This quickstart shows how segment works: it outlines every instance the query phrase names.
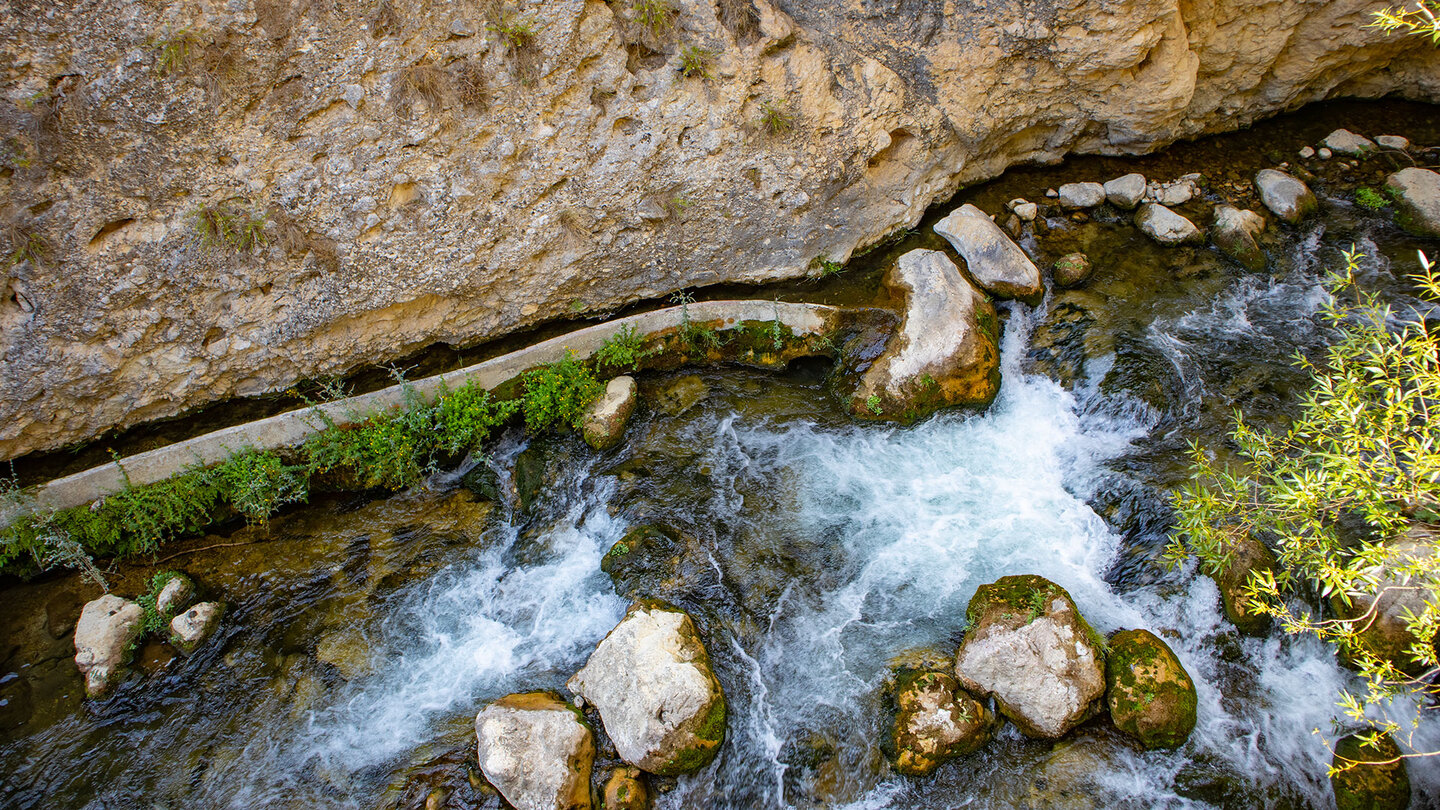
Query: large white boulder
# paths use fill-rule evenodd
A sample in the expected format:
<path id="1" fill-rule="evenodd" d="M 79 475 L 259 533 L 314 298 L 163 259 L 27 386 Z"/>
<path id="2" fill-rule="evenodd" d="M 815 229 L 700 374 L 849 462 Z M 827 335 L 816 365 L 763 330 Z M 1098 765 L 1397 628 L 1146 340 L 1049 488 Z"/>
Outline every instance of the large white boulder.
<path id="1" fill-rule="evenodd" d="M 515 810 L 587 810 L 591 807 L 590 780 L 595 751 L 592 733 L 572 707 L 550 692 L 511 694 L 490 704 L 476 716 L 478 764 L 485 777 Z"/>
<path id="2" fill-rule="evenodd" d="M 85 680 L 87 694 L 92 698 L 101 697 L 124 678 L 128 671 L 128 664 L 134 645 L 144 633 L 145 611 L 139 604 L 111 594 L 107 594 L 85 604 L 76 626 L 74 640 L 76 651 L 75 661 Z"/>
<path id="3" fill-rule="evenodd" d="M 999 389 L 998 323 L 993 306 L 959 271 L 946 255 L 938 251 L 914 250 L 903 255 L 883 279 L 884 287 L 904 306 L 899 332 L 890 337 L 883 351 L 862 374 L 849 406 L 853 416 L 911 421 L 946 406 L 989 404 Z"/>
<path id="4" fill-rule="evenodd" d="M 979 208 L 967 203 L 935 224 L 934 231 L 947 240 L 965 261 L 968 274 L 985 290 L 1001 298 L 1015 298 L 1035 303 L 1044 293 L 1040 271 L 1019 246 Z"/>
<path id="5" fill-rule="evenodd" d="M 633 604 L 624 619 L 601 641 L 583 668 L 566 683 L 570 690 L 595 706 L 621 759 L 653 774 L 672 776 L 697 770 L 714 758 L 724 737 L 726 708 L 723 691 L 710 666 L 707 653 L 692 619 L 681 610 L 647 603 Z"/>
<path id="6" fill-rule="evenodd" d="M 1293 224 L 1317 210 L 1318 204 L 1314 195 L 1302 181 L 1284 172 L 1272 169 L 1263 169 L 1257 173 L 1254 183 L 1262 201 L 1268 209 L 1283 221 Z"/>
<path id="7" fill-rule="evenodd" d="M 1406 230 L 1417 235 L 1433 237 L 1440 237 L 1440 174 L 1427 169 L 1412 167 L 1393 173 L 1387 178 L 1386 185 L 1395 197 L 1397 205 L 1397 223 Z"/>
<path id="8" fill-rule="evenodd" d="M 1058 738 L 1094 714 L 1105 691 L 1104 657 L 1099 639 L 1078 612 L 1067 591 L 1045 578 L 1033 576 L 1006 576 L 996 582 L 981 586 L 966 609 L 970 627 L 956 655 L 956 676 L 964 687 L 976 694 L 994 696 L 1001 712 L 1029 737 Z"/>
<path id="9" fill-rule="evenodd" d="M 1135 223 L 1146 235 L 1162 245 L 1175 245 L 1196 242 L 1202 238 L 1202 234 L 1198 227 L 1187 218 L 1161 205 L 1153 203 L 1146 203 L 1139 208 L 1135 215 Z"/>

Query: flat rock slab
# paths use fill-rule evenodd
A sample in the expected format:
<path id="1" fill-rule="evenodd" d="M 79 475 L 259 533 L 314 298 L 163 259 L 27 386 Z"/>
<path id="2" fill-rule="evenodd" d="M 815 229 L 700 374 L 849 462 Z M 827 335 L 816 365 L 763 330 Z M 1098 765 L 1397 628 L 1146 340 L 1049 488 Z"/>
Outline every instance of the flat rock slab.
<path id="1" fill-rule="evenodd" d="M 592 806 L 589 786 L 595 752 L 593 735 L 572 707 L 551 693 L 536 692 L 506 696 L 489 705 L 476 716 L 478 764 L 485 777 L 515 810 L 588 810 Z"/>
<path id="2" fill-rule="evenodd" d="M 1034 302 L 1044 295 L 1040 271 L 1019 246 L 981 210 L 967 203 L 935 224 L 934 231 L 947 240 L 965 261 L 967 272 L 981 288 L 1000 298 L 1012 298 Z"/>
<path id="3" fill-rule="evenodd" d="M 1375 151 L 1379 148 L 1376 143 L 1370 139 L 1342 128 L 1334 131 L 1325 137 L 1321 142 L 1321 146 L 1330 149 L 1333 153 L 1351 156 L 1361 156 Z"/>
<path id="4" fill-rule="evenodd" d="M 1063 208 L 1078 209 L 1095 207 L 1105 203 L 1107 196 L 1106 188 L 1101 184 L 1093 182 L 1066 183 L 1058 189 L 1059 203 Z"/>

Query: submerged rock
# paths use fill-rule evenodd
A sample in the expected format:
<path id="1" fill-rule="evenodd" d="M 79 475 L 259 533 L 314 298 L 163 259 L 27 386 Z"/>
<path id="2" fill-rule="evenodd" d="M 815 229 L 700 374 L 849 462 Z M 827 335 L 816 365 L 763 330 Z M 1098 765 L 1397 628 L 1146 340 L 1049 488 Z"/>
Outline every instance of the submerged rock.
<path id="1" fill-rule="evenodd" d="M 1094 182 L 1066 183 L 1059 188 L 1059 202 L 1062 207 L 1070 209 L 1076 209 L 1089 208 L 1101 205 L 1106 201 L 1107 195 L 1106 189 L 1102 184 Z"/>
<path id="2" fill-rule="evenodd" d="M 903 676 L 898 686 L 896 698 L 898 710 L 892 732 L 896 756 L 895 767 L 899 772 L 914 776 L 927 776 L 946 761 L 978 750 L 992 737 L 994 717 L 984 705 L 962 690 L 958 682 L 951 675 L 935 672 L 918 672 Z"/>
<path id="3" fill-rule="evenodd" d="M 1250 600 L 1244 594 L 1251 572 L 1259 570 L 1274 571 L 1277 564 L 1274 554 L 1262 543 L 1247 534 L 1237 542 L 1231 556 L 1230 564 L 1214 577 L 1220 592 L 1223 611 L 1228 619 L 1244 634 L 1257 636 L 1263 635 L 1270 625 L 1270 616 L 1256 611 L 1250 604 Z"/>
<path id="4" fill-rule="evenodd" d="M 705 382 L 698 375 L 687 375 L 679 378 L 659 392 L 655 400 L 655 408 L 669 417 L 681 415 L 706 397 L 710 391 Z"/>
<path id="5" fill-rule="evenodd" d="M 999 389 L 998 323 L 993 307 L 942 252 L 915 249 L 903 255 L 884 278 L 884 286 L 905 306 L 900 327 L 888 340 L 882 353 L 862 374 L 850 405 L 851 414 L 864 418 L 915 420 L 945 406 L 989 404 Z"/>
<path id="6" fill-rule="evenodd" d="M 1285 222 L 1295 224 L 1318 209 L 1318 204 L 1314 195 L 1303 182 L 1284 172 L 1272 169 L 1264 169 L 1257 173 L 1254 183 L 1261 200 L 1270 211 Z"/>
<path id="7" fill-rule="evenodd" d="M 1018 198 L 1009 202 L 1007 206 L 1019 219 L 1025 222 L 1032 222 L 1037 218 L 1039 211 L 1039 207 L 1036 203 L 1030 202 L 1022 198 Z"/>
<path id="8" fill-rule="evenodd" d="M 1203 238 L 1200 230 L 1187 218 L 1161 205 L 1150 202 L 1140 206 L 1135 216 L 1135 221 L 1140 230 L 1157 242 L 1163 245 L 1175 245 L 1195 242 Z"/>
<path id="9" fill-rule="evenodd" d="M 1213 225 L 1210 235 L 1213 242 L 1222 252 L 1252 271 L 1263 270 L 1266 265 L 1266 257 L 1255 238 L 1264 228 L 1264 218 L 1252 211 L 1239 209 L 1228 205 L 1220 205 L 1215 208 Z"/>
<path id="10" fill-rule="evenodd" d="M 174 617 L 169 624 L 170 633 L 169 638 L 170 643 L 186 655 L 191 654 L 208 640 L 214 633 L 224 612 L 222 604 L 214 602 L 205 602 L 193 606 L 189 610 Z"/>
<path id="11" fill-rule="evenodd" d="M 967 203 L 935 224 L 934 231 L 948 241 L 965 261 L 968 274 L 983 289 L 1001 298 L 1015 298 L 1033 303 L 1043 296 L 1043 286 L 1039 270 L 1019 246 L 1014 243 L 984 212 Z"/>
<path id="12" fill-rule="evenodd" d="M 1361 156 L 1376 151 L 1378 147 L 1376 143 L 1365 137 L 1342 128 L 1334 131 L 1325 137 L 1321 142 L 1322 146 L 1329 149 L 1334 153 L 1350 156 Z"/>
<path id="13" fill-rule="evenodd" d="M 1411 787 L 1405 760 L 1399 757 L 1401 752 L 1389 734 L 1383 734 L 1372 744 L 1367 744 L 1359 734 L 1351 734 L 1337 740 L 1331 766 L 1338 771 L 1330 777 L 1337 804 L 1337 810 L 1402 810 L 1410 805 Z"/>
<path id="14" fill-rule="evenodd" d="M 968 604 L 967 617 L 970 627 L 957 653 L 955 669 L 961 684 L 974 693 L 993 696 L 1003 714 L 1031 737 L 1058 738 L 1094 714 L 1105 691 L 1103 645 L 1095 632 L 1082 617 L 1064 588 L 1040 576 L 1006 576 L 993 583 L 981 586 Z"/>
<path id="15" fill-rule="evenodd" d="M 592 733 L 580 718 L 577 711 L 554 694 L 546 692 L 507 695 L 489 705 L 475 717 L 478 764 L 485 777 L 513 807 L 519 810 L 588 810 L 591 806 L 590 781 L 595 751 Z"/>
<path id="16" fill-rule="evenodd" d="M 620 758 L 654 775 L 673 776 L 698 770 L 714 758 L 725 736 L 726 706 L 723 691 L 710 666 L 708 655 L 692 619 L 681 610 L 638 602 L 630 607 L 624 619 L 599 643 L 583 668 L 568 681 L 566 687 L 596 707 Z"/>
<path id="17" fill-rule="evenodd" d="M 1396 199 L 1397 207 L 1396 222 L 1407 231 L 1420 236 L 1440 237 L 1440 174 L 1427 169 L 1412 167 L 1391 174 L 1386 181 L 1386 187 Z"/>
<path id="18" fill-rule="evenodd" d="M 644 586 L 660 586 L 679 571 L 685 550 L 683 539 L 668 528 L 656 525 L 643 525 L 630 530 L 606 552 L 601 561 L 601 569 L 611 577 L 617 593 L 626 598 L 655 595 L 650 593 L 639 593 Z"/>
<path id="19" fill-rule="evenodd" d="M 85 677 L 86 692 L 89 697 L 96 698 L 103 696 L 126 676 L 134 645 L 144 633 L 145 611 L 139 604 L 111 594 L 107 594 L 85 604 L 76 626 L 74 639 L 76 665 Z"/>
<path id="20" fill-rule="evenodd" d="M 588 406 L 583 416 L 582 429 L 584 439 L 593 449 L 602 450 L 615 446 L 623 436 L 626 426 L 636 407 L 637 397 L 637 386 L 633 377 L 626 375 L 613 378 L 607 384 L 603 394 Z"/>
<path id="21" fill-rule="evenodd" d="M 1111 205 L 1124 210 L 1133 210 L 1142 200 L 1146 193 L 1147 187 L 1147 181 L 1143 174 L 1132 173 L 1111 180 L 1104 183 L 1103 188 L 1107 200 Z"/>
<path id="22" fill-rule="evenodd" d="M 1178 747 L 1186 740 L 1196 724 L 1197 696 L 1193 681 L 1167 644 L 1149 631 L 1138 629 L 1117 632 L 1110 637 L 1106 665 L 1107 703 L 1115 726 L 1139 740 L 1146 749 Z"/>
<path id="23" fill-rule="evenodd" d="M 640 770 L 633 767 L 621 767 L 615 769 L 605 783 L 602 807 L 606 810 L 644 810 L 650 806 L 648 790 L 641 778 Z"/>
<path id="24" fill-rule="evenodd" d="M 1063 288 L 1074 287 L 1084 283 L 1091 276 L 1092 266 L 1086 254 L 1077 252 L 1065 255 L 1053 264 L 1052 273 L 1056 285 Z"/>

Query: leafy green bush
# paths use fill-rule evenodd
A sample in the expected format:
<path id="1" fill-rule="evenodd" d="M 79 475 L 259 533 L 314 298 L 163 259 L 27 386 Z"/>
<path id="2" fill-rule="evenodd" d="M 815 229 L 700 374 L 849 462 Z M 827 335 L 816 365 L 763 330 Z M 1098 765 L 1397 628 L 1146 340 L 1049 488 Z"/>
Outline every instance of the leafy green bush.
<path id="1" fill-rule="evenodd" d="M 247 450 L 234 455 L 212 471 L 223 498 L 252 523 L 263 523 L 282 506 L 294 503 L 304 503 L 308 498 L 308 471 L 304 465 L 287 465 L 279 455 L 270 451 Z"/>
<path id="2" fill-rule="evenodd" d="M 1433 44 L 1440 45 L 1440 4 L 1432 0 L 1415 0 L 1415 8 L 1411 9 L 1405 7 L 1387 8 L 1373 13 L 1373 21 L 1368 25 L 1389 33 L 1397 31 L 1430 39 Z"/>
<path id="3" fill-rule="evenodd" d="M 502 425 L 516 413 L 520 406 L 520 400 L 504 401 L 493 399 L 490 393 L 470 380 L 461 388 L 440 394 L 435 418 L 439 449 L 451 455 L 470 451 L 480 446 L 489 436 L 494 429 Z"/>
<path id="4" fill-rule="evenodd" d="M 165 629 L 166 619 L 159 611 L 157 604 L 159 594 L 169 582 L 183 576 L 172 569 L 155 573 L 152 577 L 147 592 L 137 597 L 135 601 L 144 610 L 144 629 L 146 634 L 157 633 Z"/>
<path id="5" fill-rule="evenodd" d="M 348 474 L 355 485 L 364 488 L 382 487 L 390 489 L 401 489 L 418 483 L 433 470 L 431 456 L 436 447 L 437 436 L 434 428 L 433 409 L 426 407 L 410 408 L 398 407 L 363 422 L 343 427 L 332 423 L 308 439 L 302 449 L 311 473 L 341 472 Z"/>
<path id="6" fill-rule="evenodd" d="M 565 358 L 526 373 L 524 377 L 523 407 L 528 431 L 536 433 L 552 427 L 567 427 L 578 430 L 585 408 L 601 394 L 603 387 L 588 367 L 567 350 Z"/>
<path id="7" fill-rule="evenodd" d="M 640 361 L 659 352 L 659 348 L 646 349 L 646 339 L 637 333 L 629 324 L 625 324 L 615 334 L 608 338 L 596 352 L 594 358 L 598 368 L 635 369 Z"/>
<path id="8" fill-rule="evenodd" d="M 1320 364 L 1298 359 L 1314 380 L 1296 420 L 1284 434 L 1256 429 L 1237 416 L 1232 438 L 1241 463 L 1225 465 L 1197 443 L 1193 447 L 1192 480 L 1174 496 L 1179 521 L 1166 557 L 1176 562 L 1194 554 L 1208 573 L 1217 573 L 1228 566 L 1238 543 L 1249 536 L 1272 545 L 1280 563 L 1278 572 L 1253 572 L 1246 593 L 1256 611 L 1276 617 L 1289 633 L 1311 633 L 1336 645 L 1367 679 L 1364 696 L 1344 695 L 1340 704 L 1357 724 L 1378 720 L 1378 729 L 1406 740 L 1401 723 L 1386 714 L 1396 695 L 1418 695 L 1423 704 L 1440 693 L 1426 678 L 1440 667 L 1434 642 L 1440 625 L 1440 555 L 1395 556 L 1391 545 L 1412 532 L 1432 533 L 1440 518 L 1440 420 L 1432 413 L 1440 404 L 1440 331 L 1421 320 L 1401 319 L 1377 298 L 1354 287 L 1359 255 L 1347 252 L 1347 271 L 1330 278 L 1331 301 L 1323 313 L 1340 335 Z M 1406 661 L 1376 654 L 1364 638 L 1375 618 L 1373 609 L 1355 609 L 1355 605 L 1376 605 L 1380 593 L 1397 589 L 1418 596 L 1423 609 L 1406 617 L 1412 643 Z M 1432 264 L 1421 254 L 1422 272 L 1414 278 L 1425 295 L 1440 301 L 1440 281 Z M 1321 598 L 1336 608 L 1329 617 L 1290 600 L 1293 596 Z"/>

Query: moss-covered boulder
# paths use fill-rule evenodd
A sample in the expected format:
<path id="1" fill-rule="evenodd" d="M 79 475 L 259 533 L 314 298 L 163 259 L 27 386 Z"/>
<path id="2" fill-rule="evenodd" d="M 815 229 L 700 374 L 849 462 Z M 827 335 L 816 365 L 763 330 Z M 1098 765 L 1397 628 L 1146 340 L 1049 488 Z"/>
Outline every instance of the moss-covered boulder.
<path id="1" fill-rule="evenodd" d="M 1375 583 L 1370 592 L 1351 595 L 1347 600 L 1332 596 L 1331 605 L 1338 617 L 1356 620 L 1355 649 L 1347 651 L 1352 660 L 1364 653 L 1389 662 L 1400 670 L 1413 675 L 1420 675 L 1428 668 L 1424 662 L 1416 660 L 1410 651 L 1420 639 L 1411 630 L 1409 616 L 1421 616 L 1426 610 L 1427 600 L 1439 584 L 1433 578 L 1415 575 L 1411 569 L 1433 570 L 1436 555 L 1440 553 L 1439 539 L 1427 528 L 1417 527 L 1385 544 L 1383 556 L 1374 573 Z"/>
<path id="2" fill-rule="evenodd" d="M 1419 236 L 1440 237 L 1440 174 L 1425 168 L 1409 167 L 1387 177 L 1386 187 L 1395 200 L 1397 209 L 1396 222 L 1404 229 Z"/>
<path id="3" fill-rule="evenodd" d="M 603 810 L 645 810 L 651 806 L 649 794 L 640 770 L 631 766 L 624 766 L 615 769 L 605 783 L 603 794 Z"/>
<path id="4" fill-rule="evenodd" d="M 895 756 L 894 764 L 897 771 L 911 776 L 925 776 L 950 759 L 972 753 L 984 745 L 992 737 L 995 717 L 985 706 L 963 690 L 953 676 L 938 672 L 908 672 L 899 679 L 896 693 L 897 713 L 892 732 Z"/>
<path id="5" fill-rule="evenodd" d="M 1265 268 L 1267 259 L 1255 238 L 1264 230 L 1264 219 L 1255 212 L 1226 205 L 1219 205 L 1214 210 L 1213 226 L 1210 231 L 1211 241 L 1225 254 L 1250 270 L 1259 271 Z"/>
<path id="6" fill-rule="evenodd" d="M 1032 737 L 1057 738 L 1096 713 L 1105 690 L 1103 641 L 1083 618 L 1065 589 L 1038 575 L 1007 576 L 978 589 L 966 610 L 970 628 L 956 655 L 955 673 L 963 686 L 976 694 L 994 696 L 1002 714 L 1011 719 L 1022 732 Z"/>
<path id="7" fill-rule="evenodd" d="M 631 606 L 623 620 L 599 644 L 583 668 L 569 680 L 566 687 L 595 706 L 620 758 L 645 771 L 666 777 L 696 771 L 713 760 L 725 736 L 726 700 L 693 620 L 683 611 L 654 602 L 637 602 Z"/>
<path id="8" fill-rule="evenodd" d="M 1365 742 L 1360 735 L 1352 734 L 1337 740 L 1332 767 L 1337 771 L 1330 778 L 1339 810 L 1402 810 L 1410 805 L 1411 788 L 1405 761 L 1399 758 L 1401 752 L 1389 735 L 1382 735 L 1372 744 Z"/>
<path id="9" fill-rule="evenodd" d="M 1106 665 L 1107 702 L 1112 719 L 1117 728 L 1134 737 L 1147 749 L 1179 747 L 1188 737 L 1196 724 L 1197 696 L 1193 681 L 1171 649 L 1163 640 L 1145 629 L 1119 631 L 1110 637 Z"/>
<path id="10" fill-rule="evenodd" d="M 652 524 L 639 526 L 629 531 L 609 549 L 601 560 L 601 569 L 611 577 L 617 593 L 626 598 L 636 598 L 647 595 L 654 596 L 657 588 L 663 589 L 663 585 L 680 571 L 685 550 L 685 540 L 676 532 L 666 527 Z"/>
<path id="11" fill-rule="evenodd" d="M 1247 534 L 1237 542 L 1228 565 L 1213 577 L 1220 591 L 1223 611 L 1228 619 L 1244 634 L 1257 636 L 1262 635 L 1270 628 L 1271 620 L 1268 615 L 1256 611 L 1244 593 L 1252 571 L 1275 571 L 1277 564 L 1276 556 L 1263 544 Z"/>

